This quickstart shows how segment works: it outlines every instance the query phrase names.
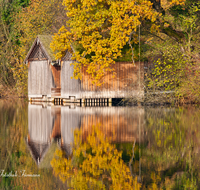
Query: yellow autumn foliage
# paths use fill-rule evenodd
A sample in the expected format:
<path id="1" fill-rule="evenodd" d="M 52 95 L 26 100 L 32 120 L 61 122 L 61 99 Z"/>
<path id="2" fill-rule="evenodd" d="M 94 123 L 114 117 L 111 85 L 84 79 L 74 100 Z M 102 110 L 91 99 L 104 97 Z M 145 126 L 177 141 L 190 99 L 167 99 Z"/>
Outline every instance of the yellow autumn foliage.
<path id="1" fill-rule="evenodd" d="M 28 69 L 27 65 L 26 65 L 23 63 L 19 64 L 17 64 L 12 68 L 13 74 L 13 76 L 16 82 L 15 86 L 18 94 L 20 96 L 25 96 L 27 95 L 28 83 Z"/>
<path id="2" fill-rule="evenodd" d="M 56 58 L 61 58 L 64 56 L 66 49 L 73 53 L 74 65 L 74 79 L 82 78 L 81 71 L 82 66 L 86 67 L 88 72 L 94 83 L 99 84 L 100 79 L 102 78 L 107 71 L 115 72 L 111 69 L 111 65 L 115 63 L 115 59 L 122 56 L 121 51 L 124 46 L 128 43 L 129 39 L 137 29 L 143 19 L 147 19 L 154 22 L 159 15 L 152 7 L 152 3 L 147 0 L 134 1 L 124 0 L 123 1 L 117 0 L 97 0 L 85 0 L 81 1 L 75 0 L 74 1 L 68 0 L 64 0 L 63 3 L 66 7 L 67 16 L 69 19 L 66 23 L 66 27 L 63 26 L 55 36 L 51 46 L 52 49 L 55 53 Z"/>
<path id="3" fill-rule="evenodd" d="M 133 1 L 125 0 L 81 0 L 83 1 L 75 0 L 63 0 L 63 3 L 66 7 L 66 14 L 69 19 L 66 23 L 66 26 L 61 27 L 58 33 L 54 37 L 51 47 L 54 52 L 57 59 L 62 58 L 67 50 L 73 53 L 74 65 L 74 79 L 81 79 L 82 75 L 81 71 L 83 66 L 87 68 L 87 72 L 95 84 L 100 85 L 100 81 L 108 70 L 114 74 L 114 70 L 110 68 L 115 62 L 114 60 L 122 56 L 122 49 L 127 43 L 128 45 L 130 39 L 133 39 L 134 43 L 138 43 L 137 37 L 132 36 L 137 36 L 136 31 L 143 20 L 149 20 L 152 25 L 152 31 L 159 28 L 156 24 L 156 20 L 162 15 L 154 9 L 151 2 L 148 0 L 131 0 Z M 184 3 L 185 0 L 175 0 L 166 2 L 171 4 L 170 6 Z"/>
<path id="4" fill-rule="evenodd" d="M 62 25 L 62 21 L 59 19 L 63 19 L 67 16 L 62 16 L 62 11 L 63 13 L 64 8 L 59 0 L 31 0 L 30 5 L 22 9 L 16 16 L 16 22 L 14 26 L 15 28 L 15 32 L 18 37 L 20 44 L 15 47 L 15 52 L 17 55 L 20 61 L 23 62 L 33 42 L 37 35 L 46 34 L 50 35 L 57 31 Z"/>

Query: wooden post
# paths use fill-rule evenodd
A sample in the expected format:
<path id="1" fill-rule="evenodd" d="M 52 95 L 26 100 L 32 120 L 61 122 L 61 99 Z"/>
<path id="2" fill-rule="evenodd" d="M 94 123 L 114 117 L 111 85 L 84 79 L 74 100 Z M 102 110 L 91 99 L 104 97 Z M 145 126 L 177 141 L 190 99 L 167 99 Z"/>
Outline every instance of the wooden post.
<path id="1" fill-rule="evenodd" d="M 109 98 L 109 106 L 112 106 L 112 98 Z"/>
<path id="2" fill-rule="evenodd" d="M 107 101 L 107 97 L 105 100 L 105 103 L 106 107 L 108 102 Z"/>
<path id="3" fill-rule="evenodd" d="M 85 107 L 85 99 L 81 99 L 81 103 L 82 107 Z"/>

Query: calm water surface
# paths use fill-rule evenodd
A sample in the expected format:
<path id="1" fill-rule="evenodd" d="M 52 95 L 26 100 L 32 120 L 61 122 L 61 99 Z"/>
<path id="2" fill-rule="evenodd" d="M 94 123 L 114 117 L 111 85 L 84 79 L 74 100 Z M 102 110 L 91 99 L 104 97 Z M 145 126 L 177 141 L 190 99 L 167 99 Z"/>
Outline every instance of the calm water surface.
<path id="1" fill-rule="evenodd" d="M 37 105 L 29 104 L 25 101 L 17 100 L 0 100 L 0 151 L 1 155 L 0 164 L 0 189 L 200 189 L 200 118 L 200 108 L 194 106 L 180 107 L 77 107 L 73 105 L 69 106 L 53 106 L 45 104 Z"/>

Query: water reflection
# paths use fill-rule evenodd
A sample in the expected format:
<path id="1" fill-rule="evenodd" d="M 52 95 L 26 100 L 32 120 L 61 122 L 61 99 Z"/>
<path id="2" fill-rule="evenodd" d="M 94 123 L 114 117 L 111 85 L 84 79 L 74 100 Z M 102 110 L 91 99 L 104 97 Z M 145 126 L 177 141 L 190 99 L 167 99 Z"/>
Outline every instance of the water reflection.
<path id="1" fill-rule="evenodd" d="M 144 137 L 138 136 L 142 134 L 138 132 L 139 128 L 144 131 L 144 108 L 116 107 L 87 107 L 53 106 L 45 104 L 37 105 L 28 104 L 28 136 L 26 141 L 32 156 L 38 166 L 43 166 L 42 162 L 45 156 L 48 152 L 51 146 L 55 147 L 55 143 L 65 151 L 68 157 L 72 154 L 72 147 L 74 140 L 74 130 L 79 128 L 82 132 L 82 140 L 84 141 L 91 132 L 93 126 L 98 126 L 103 132 L 107 137 L 111 138 L 113 143 L 132 143 L 139 140 L 144 141 Z M 53 155 L 53 151 L 51 150 L 51 151 Z"/>
<path id="2" fill-rule="evenodd" d="M 28 129 L 29 133 L 26 141 L 30 150 L 32 156 L 35 161 L 39 166 L 41 162 L 42 162 L 50 147 L 53 142 L 53 140 L 56 136 L 54 135 L 59 135 L 60 121 L 59 123 L 60 118 L 58 117 L 59 115 L 59 110 L 58 112 L 50 107 L 42 105 L 29 105 L 28 108 Z"/>
<path id="3" fill-rule="evenodd" d="M 130 108 L 118 107 L 99 108 L 85 107 L 75 107 L 43 105 L 29 105 L 25 102 L 21 101 L 8 101 L 0 101 L 0 151 L 1 155 L 0 164 L 0 168 L 7 172 L 24 170 L 28 173 L 36 174 L 40 174 L 40 178 L 24 178 L 20 177 L 6 178 L 0 177 L 0 189 L 66 189 L 66 183 L 62 183 L 59 178 L 56 177 L 54 172 L 59 163 L 66 163 L 64 157 L 60 159 L 52 170 L 51 161 L 55 158 L 54 154 L 59 148 L 64 153 L 70 163 L 72 169 L 70 174 L 71 178 L 78 176 L 84 178 L 72 178 L 75 179 L 84 179 L 85 175 L 82 175 L 88 172 L 87 167 L 81 168 L 83 165 L 83 157 L 77 160 L 73 153 L 72 144 L 76 139 L 72 132 L 79 128 L 83 145 L 89 137 L 92 131 L 92 125 L 94 125 L 102 131 L 104 135 L 112 138 L 108 146 L 114 145 L 118 152 L 123 151 L 119 160 L 123 161 L 122 167 L 115 168 L 116 164 L 111 165 L 106 165 L 110 171 L 114 169 L 120 168 L 120 171 L 125 171 L 133 174 L 133 179 L 141 177 L 139 183 L 141 189 L 200 189 L 200 147 L 200 109 L 194 106 L 186 107 L 141 107 L 134 107 Z M 122 183 L 118 177 L 107 173 L 102 176 L 94 174 L 92 179 L 105 184 L 107 190 L 114 180 L 118 180 L 118 184 Z M 96 158 L 92 156 L 96 169 L 92 171 L 99 172 L 98 162 L 95 162 Z M 79 180 L 76 184 L 83 189 Z M 89 148 L 88 153 L 92 154 Z M 101 126 L 96 125 L 101 122 Z M 100 150 L 94 148 L 95 151 Z M 118 185 L 116 189 L 120 189 Z M 115 131 L 115 136 L 112 132 Z M 104 152 L 104 159 L 106 153 Z M 86 162 L 88 164 L 93 162 Z"/>

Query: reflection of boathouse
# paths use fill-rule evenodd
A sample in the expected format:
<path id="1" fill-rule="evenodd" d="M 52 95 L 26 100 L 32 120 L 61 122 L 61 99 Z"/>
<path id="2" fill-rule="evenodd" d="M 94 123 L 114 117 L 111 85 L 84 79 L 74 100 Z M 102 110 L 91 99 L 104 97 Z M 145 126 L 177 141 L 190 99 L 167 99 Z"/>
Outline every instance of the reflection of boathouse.
<path id="1" fill-rule="evenodd" d="M 93 126 L 99 127 L 103 132 L 106 136 L 111 138 L 112 142 L 121 143 L 138 141 L 139 137 L 139 133 L 138 130 L 143 128 L 144 114 L 143 108 L 112 107 L 98 107 L 94 108 L 82 107 L 77 107 L 71 108 L 67 106 L 47 106 L 46 104 L 40 105 L 33 105 L 29 104 L 28 109 L 28 136 L 26 142 L 33 158 L 39 167 L 50 167 L 50 162 L 53 157 L 56 148 L 60 147 L 66 152 L 67 156 L 71 155 L 72 151 L 72 147 L 74 140 L 74 130 L 78 129 L 82 130 L 82 140 L 84 141 L 90 133 Z"/>
<path id="2" fill-rule="evenodd" d="M 45 157 L 48 163 L 53 158 L 53 154 L 55 150 L 58 146 L 65 150 L 68 156 L 72 153 L 71 145 L 74 141 L 73 136 L 73 130 L 80 127 L 80 119 L 78 109 L 75 113 L 73 110 L 66 109 L 63 110 L 60 106 L 56 106 L 36 105 L 29 105 L 28 110 L 28 129 L 29 133 L 26 141 L 33 158 L 38 166 L 42 167 L 46 165 Z M 60 118 L 62 113 L 62 119 Z"/>
<path id="3" fill-rule="evenodd" d="M 53 158 L 51 153 L 54 152 L 57 146 L 54 139 L 59 138 L 61 133 L 60 132 L 60 118 L 59 110 L 52 109 L 52 108 L 48 106 L 43 107 L 42 105 L 29 105 L 28 110 L 28 130 L 29 132 L 28 137 L 26 141 L 31 153 L 33 158 L 37 164 L 37 165 L 41 166 L 41 163 L 45 162 L 44 159 L 48 154 L 48 158 L 52 157 Z"/>
<path id="4" fill-rule="evenodd" d="M 116 71 L 116 76 L 114 79 L 109 72 L 104 76 L 103 80 L 104 84 L 102 86 L 98 87 L 92 83 L 84 67 L 82 69 L 83 78 L 80 82 L 80 80 L 70 79 L 73 75 L 73 67 L 71 58 L 72 54 L 67 51 L 65 56 L 60 60 L 55 60 L 53 53 L 50 48 L 51 36 L 39 35 L 35 40 L 29 52 L 26 57 L 25 61 L 28 65 L 28 92 L 29 100 L 34 101 L 59 101 L 63 100 L 66 101 L 77 102 L 77 100 L 82 100 L 98 102 L 102 100 L 107 102 L 112 100 L 112 98 L 123 98 L 131 96 L 139 97 L 144 95 L 143 89 L 141 85 L 143 81 L 143 65 L 142 63 L 139 69 L 139 63 L 136 63 L 135 66 L 129 62 L 116 62 L 112 67 Z"/>

